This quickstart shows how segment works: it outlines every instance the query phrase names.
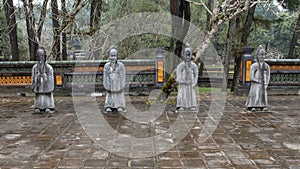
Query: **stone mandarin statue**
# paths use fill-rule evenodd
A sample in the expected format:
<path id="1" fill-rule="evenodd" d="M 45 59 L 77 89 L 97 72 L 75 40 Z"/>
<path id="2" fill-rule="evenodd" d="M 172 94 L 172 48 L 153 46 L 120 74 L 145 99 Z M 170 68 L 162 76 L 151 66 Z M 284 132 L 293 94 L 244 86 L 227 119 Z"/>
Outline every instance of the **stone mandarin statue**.
<path id="1" fill-rule="evenodd" d="M 198 69 L 197 65 L 193 62 L 191 61 L 192 53 L 192 49 L 187 45 L 185 49 L 184 50 L 184 58 L 185 60 L 178 65 L 176 71 L 176 81 L 178 84 L 178 88 L 177 103 L 176 108 L 177 106 L 177 110 L 182 111 L 187 109 L 192 111 L 197 110 L 197 99 L 195 89 L 198 79 Z"/>
<path id="2" fill-rule="evenodd" d="M 35 94 L 34 108 L 34 113 L 39 113 L 44 112 L 48 113 L 54 110 L 55 108 L 53 93 L 54 89 L 54 79 L 53 70 L 52 66 L 47 63 L 46 60 L 46 52 L 44 48 L 43 47 L 39 47 L 37 51 L 37 57 L 38 63 L 33 66 L 32 71 L 32 81 L 31 88 Z"/>
<path id="3" fill-rule="evenodd" d="M 253 63 L 250 68 L 250 76 L 251 84 L 250 89 L 246 103 L 246 110 L 256 111 L 257 110 L 268 111 L 267 106 L 268 106 L 267 93 L 267 88 L 269 83 L 270 77 L 270 68 L 268 64 L 264 62 L 264 59 L 266 55 L 266 50 L 262 47 L 264 46 L 260 45 L 257 50 L 256 54 L 257 60 L 257 62 Z"/>
<path id="4" fill-rule="evenodd" d="M 110 61 L 104 65 L 104 70 L 103 77 L 104 75 L 103 82 L 104 88 L 106 89 L 107 93 L 106 97 L 105 106 L 106 112 L 112 112 L 112 109 L 117 109 L 118 112 L 125 112 L 125 101 L 124 90 L 126 85 L 125 74 L 125 68 L 123 64 L 117 60 L 118 58 L 118 53 L 117 48 L 116 46 L 112 46 L 109 52 L 109 59 Z"/>

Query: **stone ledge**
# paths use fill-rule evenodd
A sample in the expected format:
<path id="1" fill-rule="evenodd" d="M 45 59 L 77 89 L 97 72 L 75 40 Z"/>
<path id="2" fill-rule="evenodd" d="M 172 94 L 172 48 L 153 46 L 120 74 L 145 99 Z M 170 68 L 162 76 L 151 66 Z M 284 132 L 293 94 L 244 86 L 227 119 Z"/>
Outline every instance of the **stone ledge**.
<path id="1" fill-rule="evenodd" d="M 300 86 L 268 86 L 267 91 L 268 95 L 300 95 Z M 234 92 L 236 95 L 240 96 L 244 95 L 248 95 L 250 87 L 251 86 L 242 86 L 238 85 L 240 86 L 235 87 Z"/>

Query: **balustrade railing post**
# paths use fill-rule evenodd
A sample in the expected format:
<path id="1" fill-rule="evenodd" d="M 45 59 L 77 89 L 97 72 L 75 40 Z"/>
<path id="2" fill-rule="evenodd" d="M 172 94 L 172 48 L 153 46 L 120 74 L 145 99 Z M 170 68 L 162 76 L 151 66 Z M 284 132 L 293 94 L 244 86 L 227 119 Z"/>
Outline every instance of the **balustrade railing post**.
<path id="1" fill-rule="evenodd" d="M 245 46 L 243 47 L 242 48 L 242 54 L 243 52 L 240 68 L 240 83 L 244 86 L 250 86 L 250 68 L 253 62 L 254 58 L 255 57 L 251 54 L 253 51 L 255 49 L 249 46 Z"/>
<path id="2" fill-rule="evenodd" d="M 156 52 L 155 66 L 156 70 L 155 68 L 155 73 L 156 79 L 155 77 L 156 82 L 156 86 L 163 86 L 166 77 L 165 76 L 165 57 L 163 55 L 164 49 L 162 48 L 156 48 L 155 54 Z"/>

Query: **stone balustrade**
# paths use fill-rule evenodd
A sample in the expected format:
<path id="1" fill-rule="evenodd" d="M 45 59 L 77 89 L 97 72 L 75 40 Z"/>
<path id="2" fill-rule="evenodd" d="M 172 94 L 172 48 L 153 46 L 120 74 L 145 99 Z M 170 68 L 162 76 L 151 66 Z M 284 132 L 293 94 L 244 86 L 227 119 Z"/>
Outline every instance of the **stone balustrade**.
<path id="1" fill-rule="evenodd" d="M 55 79 L 56 89 L 72 89 L 73 86 L 80 85 L 84 88 L 90 86 L 98 89 L 102 89 L 102 81 L 103 67 L 107 60 L 80 60 L 78 61 L 49 61 L 48 63 L 53 67 L 55 74 Z M 269 86 L 270 94 L 274 93 L 277 94 L 300 94 L 300 59 L 266 59 L 265 61 L 270 65 L 271 75 Z M 156 73 L 155 60 L 120 60 L 124 63 L 126 70 L 126 78 L 128 86 L 131 87 L 145 88 L 156 87 Z M 0 88 L 7 88 L 22 87 L 29 88 L 31 81 L 31 72 L 32 66 L 37 62 L 31 61 L 18 61 L 16 62 L 0 62 Z M 209 83 L 221 82 L 222 74 L 218 70 L 216 77 L 212 77 L 217 73 L 210 73 L 211 76 L 206 76 L 206 73 L 199 77 L 199 85 L 203 86 L 203 82 L 209 84 L 204 86 L 210 86 Z M 238 86 L 235 94 L 246 94 L 249 86 Z M 206 71 L 215 71 L 213 70 L 207 69 Z"/>

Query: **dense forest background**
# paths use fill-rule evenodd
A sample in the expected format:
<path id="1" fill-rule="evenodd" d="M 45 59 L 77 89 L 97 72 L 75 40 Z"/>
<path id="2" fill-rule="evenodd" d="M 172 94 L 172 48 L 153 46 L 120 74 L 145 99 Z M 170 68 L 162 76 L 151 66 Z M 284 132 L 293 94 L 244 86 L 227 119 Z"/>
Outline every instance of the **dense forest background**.
<path id="1" fill-rule="evenodd" d="M 182 11 L 189 10 L 188 19 L 186 19 L 186 13 L 177 15 L 172 9 L 171 5 L 177 3 L 176 8 L 187 8 L 183 5 L 180 7 L 180 0 L 90 0 L 20 0 L 16 1 L 8 0 L 2 0 L 0 16 L 0 55 L 3 60 L 33 60 L 35 56 L 31 56 L 29 45 L 30 37 L 30 31 L 28 27 L 32 27 L 35 42 L 46 47 L 50 54 L 49 59 L 53 60 L 70 59 L 70 55 L 75 49 L 89 50 L 89 46 L 90 38 L 87 36 L 93 36 L 93 32 L 101 30 L 101 26 L 126 15 L 141 12 L 157 12 L 170 13 L 180 17 L 181 16 L 192 24 L 197 26 L 204 31 L 208 29 L 211 17 L 203 6 L 197 4 L 201 0 L 187 1 L 189 9 L 181 9 Z M 298 35 L 296 38 L 296 44 L 291 42 L 295 34 L 299 34 L 299 12 L 299 2 L 290 0 L 288 1 L 265 1 L 252 7 L 254 10 L 253 17 L 246 44 L 255 48 L 260 44 L 267 44 L 269 48 L 277 52 L 277 56 L 272 57 L 293 58 L 298 58 L 300 54 L 299 41 Z M 118 44 L 121 57 L 125 58 L 130 56 L 134 58 L 142 57 L 140 58 L 148 57 L 146 53 L 135 53 L 143 49 L 150 49 L 158 47 L 162 47 L 173 52 L 176 48 L 176 44 L 171 37 L 155 34 L 145 34 L 129 37 Z M 229 22 L 225 22 L 219 26 L 211 41 L 213 46 L 217 51 L 218 55 L 224 58 L 226 54 Z M 240 40 L 243 35 L 243 28 L 249 14 L 248 10 L 236 15 L 233 31 L 233 50 L 238 50 L 242 45 Z M 16 49 L 12 50 L 16 45 L 12 45 L 10 37 L 10 33 L 15 33 L 12 28 L 16 28 L 17 35 L 17 49 L 18 57 L 16 57 Z M 210 8 L 214 5 L 213 0 L 205 0 L 206 7 Z M 54 50 L 56 44 L 60 45 L 59 51 Z M 15 17 L 15 24 L 8 19 Z M 52 42 L 59 36 L 59 42 Z M 68 55 L 63 57 L 64 52 Z M 66 38 L 65 42 L 61 38 Z M 66 47 L 62 44 L 66 42 Z"/>
<path id="2" fill-rule="evenodd" d="M 192 38 L 200 44 L 194 47 L 194 58 L 203 70 L 204 63 L 221 64 L 224 69 L 224 89 L 226 87 L 230 66 L 234 66 L 234 76 L 238 77 L 239 63 L 242 55 L 241 50 L 242 46 L 251 46 L 256 49 L 261 43 L 267 48 L 269 58 L 286 58 L 293 59 L 300 58 L 300 42 L 299 38 L 300 24 L 300 0 L 177 0 L 1 0 L 0 11 L 0 60 L 5 61 L 19 61 L 36 60 L 35 53 L 38 45 L 44 46 L 47 50 L 48 60 L 70 60 L 74 58 L 74 54 L 79 51 L 85 55 L 85 59 L 106 59 L 106 53 L 108 46 L 105 45 L 105 31 L 110 29 L 111 23 L 120 18 L 133 14 L 144 12 L 159 12 L 176 16 L 177 20 L 173 18 L 168 28 L 173 36 L 168 36 L 157 33 L 150 33 L 136 34 L 116 42 L 118 47 L 120 59 L 138 59 L 153 58 L 155 49 L 161 47 L 165 49 L 171 71 L 179 63 L 185 40 L 188 35 L 188 31 L 191 26 L 197 27 L 203 34 Z"/>

